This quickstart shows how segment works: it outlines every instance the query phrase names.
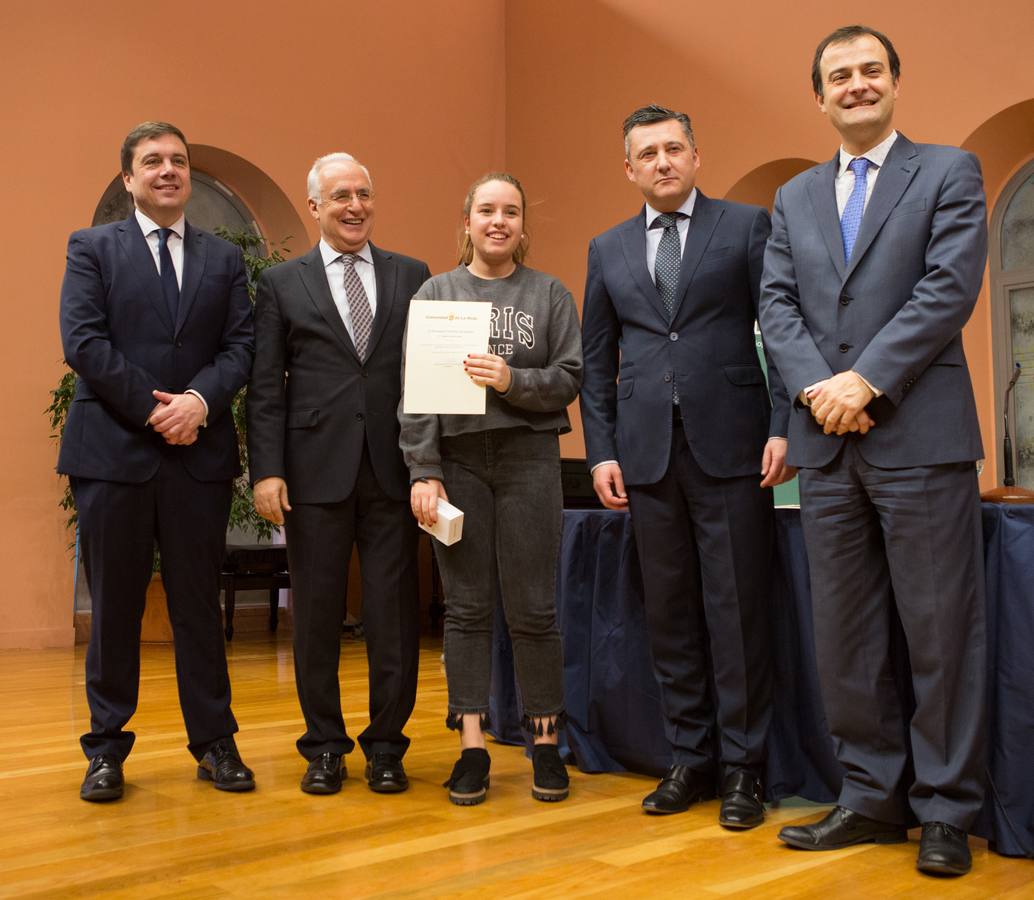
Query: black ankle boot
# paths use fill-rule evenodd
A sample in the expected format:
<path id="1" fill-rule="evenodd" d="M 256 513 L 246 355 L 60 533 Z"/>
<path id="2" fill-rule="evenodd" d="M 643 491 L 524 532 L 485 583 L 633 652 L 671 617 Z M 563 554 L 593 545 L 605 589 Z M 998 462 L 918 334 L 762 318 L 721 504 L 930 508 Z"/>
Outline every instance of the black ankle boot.
<path id="1" fill-rule="evenodd" d="M 565 799 L 569 793 L 569 776 L 555 744 L 536 744 L 532 750 L 533 777 L 532 796 L 539 801 L 554 802 Z"/>
<path id="2" fill-rule="evenodd" d="M 484 802 L 489 784 L 490 756 L 484 748 L 471 748 L 462 750 L 461 756 L 454 766 L 451 776 L 442 786 L 449 788 L 449 798 L 455 805 L 470 806 Z"/>

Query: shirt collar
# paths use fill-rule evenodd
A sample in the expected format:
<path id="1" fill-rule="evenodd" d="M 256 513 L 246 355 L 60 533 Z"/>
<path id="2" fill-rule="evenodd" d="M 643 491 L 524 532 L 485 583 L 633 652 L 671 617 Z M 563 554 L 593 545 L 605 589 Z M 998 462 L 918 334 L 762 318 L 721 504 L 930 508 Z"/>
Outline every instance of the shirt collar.
<path id="1" fill-rule="evenodd" d="M 884 164 L 891 148 L 898 135 L 897 130 L 892 130 L 891 134 L 876 146 L 858 156 L 863 156 L 877 168 L 881 168 Z M 851 161 L 857 157 L 850 154 L 841 146 L 839 153 L 840 162 L 838 176 L 843 174 L 847 169 Z"/>
<path id="2" fill-rule="evenodd" d="M 135 209 L 135 214 L 136 220 L 142 231 L 145 237 L 157 230 L 161 227 L 138 209 Z M 185 216 L 181 215 L 178 220 L 169 227 L 183 241 L 185 230 Z"/>
<path id="3" fill-rule="evenodd" d="M 681 213 L 688 218 L 692 216 L 693 211 L 697 194 L 696 188 L 694 187 L 685 201 L 675 212 Z M 649 230 L 654 220 L 662 213 L 655 209 L 648 203 L 645 204 L 646 216 L 646 228 Z"/>
<path id="4" fill-rule="evenodd" d="M 321 238 L 319 245 L 323 261 L 326 267 L 339 260 L 342 255 L 341 251 L 336 250 L 328 244 L 324 238 Z M 372 265 L 373 261 L 370 243 L 366 242 L 360 250 L 355 253 L 356 256 Z"/>

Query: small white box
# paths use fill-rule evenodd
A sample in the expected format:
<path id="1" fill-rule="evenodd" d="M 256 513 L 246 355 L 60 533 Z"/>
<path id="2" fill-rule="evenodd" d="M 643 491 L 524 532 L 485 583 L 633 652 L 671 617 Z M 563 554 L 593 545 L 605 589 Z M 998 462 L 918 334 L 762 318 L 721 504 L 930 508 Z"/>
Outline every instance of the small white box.
<path id="1" fill-rule="evenodd" d="M 464 512 L 439 497 L 437 503 L 437 523 L 433 526 L 428 526 L 421 524 L 419 527 L 433 536 L 446 546 L 452 545 L 461 539 L 464 516 Z"/>

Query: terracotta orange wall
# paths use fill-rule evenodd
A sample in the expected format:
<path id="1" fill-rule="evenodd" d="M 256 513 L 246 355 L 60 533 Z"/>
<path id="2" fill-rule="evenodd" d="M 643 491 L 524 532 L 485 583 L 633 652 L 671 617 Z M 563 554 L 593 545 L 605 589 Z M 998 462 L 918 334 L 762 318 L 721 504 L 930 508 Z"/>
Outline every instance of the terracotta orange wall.
<path id="1" fill-rule="evenodd" d="M 559 275 L 580 300 L 588 238 L 638 210 L 640 199 L 621 172 L 620 120 L 634 107 L 653 100 L 691 112 L 703 158 L 700 186 L 708 194 L 767 203 L 775 184 L 807 162 L 831 157 L 836 137 L 814 105 L 807 78 L 815 41 L 844 20 L 825 3 L 679 4 L 664 0 L 399 0 L 391 4 L 253 3 L 246 13 L 195 0 L 153 10 L 105 1 L 88 6 L 22 4 L 5 12 L 0 68 L 4 86 L 4 214 L 0 219 L 0 273 L 9 331 L 0 367 L 5 425 L 2 473 L 0 647 L 72 644 L 71 569 L 53 469 L 55 452 L 42 411 L 60 370 L 57 305 L 67 234 L 90 222 L 97 199 L 117 170 L 117 146 L 131 125 L 150 117 L 178 123 L 199 148 L 196 163 L 243 193 L 273 238 L 292 233 L 299 253 L 317 234 L 304 212 L 304 174 L 316 154 L 344 148 L 370 164 L 378 191 L 376 241 L 427 260 L 436 272 L 452 265 L 461 196 L 476 174 L 504 165 L 522 178 L 529 193 L 534 265 Z M 1034 33 L 1028 2 L 1005 0 L 979 7 L 950 1 L 938 6 L 902 1 L 869 3 L 866 21 L 892 35 L 905 65 L 896 122 L 914 140 L 962 144 L 968 141 L 984 162 L 990 201 L 1034 148 L 1029 102 L 1034 96 L 1034 69 L 1027 64 Z M 986 294 L 965 334 L 989 449 L 993 436 L 990 310 Z M 562 445 L 569 456 L 581 454 L 580 430 Z"/>
<path id="2" fill-rule="evenodd" d="M 104 1 L 84 6 L 58 3 L 5 6 L 1 70 L 5 87 L 2 160 L 4 213 L 0 220 L 0 263 L 7 328 L 0 364 L 4 417 L 0 531 L 0 648 L 72 645 L 72 572 L 54 468 L 56 453 L 43 412 L 61 370 L 58 301 L 67 235 L 91 222 L 97 200 L 118 169 L 118 148 L 127 130 L 142 120 L 159 118 L 178 124 L 200 149 L 195 162 L 244 192 L 272 237 L 294 234 L 294 252 L 307 250 L 318 234 L 304 213 L 305 175 L 316 155 L 344 148 L 370 165 L 378 192 L 375 242 L 427 260 L 436 272 L 454 264 L 456 230 L 463 193 L 474 175 L 505 163 L 504 9 L 502 0 L 452 0 L 448 3 L 254 4 L 185 3 L 144 7 Z"/>
<path id="3" fill-rule="evenodd" d="M 512 0 L 506 4 L 507 66 L 507 163 L 524 182 L 533 202 L 533 264 L 559 276 L 579 296 L 584 285 L 586 246 L 592 236 L 637 212 L 643 199 L 622 174 L 621 122 L 630 110 L 653 101 L 690 112 L 702 158 L 699 186 L 706 194 L 771 206 L 775 187 L 811 162 L 831 159 L 839 141 L 813 101 L 809 72 L 815 45 L 825 34 L 850 21 L 832 4 L 810 0 L 793 4 L 747 3 L 675 3 L 663 0 Z M 901 91 L 895 114 L 896 125 L 914 141 L 965 145 L 982 159 L 990 206 L 1012 173 L 1034 154 L 1034 109 L 1019 105 L 1034 98 L 1034 68 L 1029 63 L 1034 27 L 1029 0 L 1002 0 L 993 4 L 894 2 L 877 0 L 864 8 L 864 22 L 889 34 L 902 58 Z M 964 337 L 973 375 L 988 459 L 981 486 L 993 487 L 997 460 L 991 354 L 991 312 L 986 285 Z M 577 434 L 566 441 L 565 450 L 573 455 L 581 449 Z"/>

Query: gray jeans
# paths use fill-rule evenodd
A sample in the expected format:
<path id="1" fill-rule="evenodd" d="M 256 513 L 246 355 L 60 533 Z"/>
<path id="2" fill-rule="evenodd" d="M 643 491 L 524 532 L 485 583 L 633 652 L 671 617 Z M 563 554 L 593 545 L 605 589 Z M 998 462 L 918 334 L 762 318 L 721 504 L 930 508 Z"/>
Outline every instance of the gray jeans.
<path id="1" fill-rule="evenodd" d="M 493 623 L 498 594 L 501 598 L 513 646 L 517 682 L 526 720 L 557 715 L 562 711 L 562 654 L 555 607 L 555 579 L 561 527 L 562 503 L 558 439 L 555 431 L 539 432 L 524 428 L 490 430 L 440 439 L 444 485 L 450 502 L 464 512 L 463 539 L 449 547 L 433 542 L 446 593 L 444 644 L 451 722 L 461 713 L 488 713 L 490 689 Z"/>

